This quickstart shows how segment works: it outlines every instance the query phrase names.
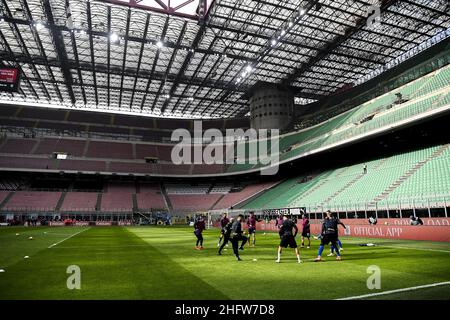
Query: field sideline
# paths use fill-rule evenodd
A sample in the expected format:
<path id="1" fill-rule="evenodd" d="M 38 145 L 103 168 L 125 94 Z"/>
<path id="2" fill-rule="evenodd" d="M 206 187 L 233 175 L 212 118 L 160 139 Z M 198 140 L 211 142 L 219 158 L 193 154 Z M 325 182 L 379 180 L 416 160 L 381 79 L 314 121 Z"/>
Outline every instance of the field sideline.
<path id="1" fill-rule="evenodd" d="M 324 256 L 325 262 L 316 264 L 312 260 L 316 255 L 319 242 L 313 239 L 312 249 L 301 249 L 303 264 L 297 264 L 293 250 L 287 249 L 284 253 L 280 264 L 275 263 L 277 245 L 279 240 L 277 234 L 257 232 L 257 247 L 246 247 L 242 254 L 243 262 L 236 262 L 229 247 L 222 256 L 217 256 L 217 229 L 206 230 L 204 234 L 206 250 L 200 251 L 194 250 L 195 239 L 192 228 L 180 227 L 42 227 L 33 228 L 9 227 L 0 229 L 0 269 L 6 270 L 0 274 L 0 299 L 243 299 L 337 299 L 450 281 L 450 243 L 352 238 L 341 238 L 344 245 L 343 262 Z M 438 286 L 384 295 L 364 297 L 376 299 L 450 299 L 450 284 Z M 81 290 L 69 290 L 66 286 L 67 275 L 66 270 L 69 265 L 78 265 L 81 270 Z M 379 266 L 381 270 L 381 290 L 369 290 L 366 285 L 367 267 L 373 265 Z M 377 247 L 360 247 L 359 243 L 375 242 Z"/>

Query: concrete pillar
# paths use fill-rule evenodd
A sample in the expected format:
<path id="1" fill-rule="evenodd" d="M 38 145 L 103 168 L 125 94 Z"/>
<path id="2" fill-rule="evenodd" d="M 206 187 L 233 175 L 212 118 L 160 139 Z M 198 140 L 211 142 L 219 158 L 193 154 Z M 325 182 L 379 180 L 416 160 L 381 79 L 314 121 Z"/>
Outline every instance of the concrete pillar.
<path id="1" fill-rule="evenodd" d="M 249 100 L 250 108 L 250 117 L 251 127 L 255 129 L 278 129 L 283 130 L 287 128 L 291 125 L 294 115 L 294 95 L 287 89 L 271 84 L 264 84 L 252 89 L 252 95 Z"/>

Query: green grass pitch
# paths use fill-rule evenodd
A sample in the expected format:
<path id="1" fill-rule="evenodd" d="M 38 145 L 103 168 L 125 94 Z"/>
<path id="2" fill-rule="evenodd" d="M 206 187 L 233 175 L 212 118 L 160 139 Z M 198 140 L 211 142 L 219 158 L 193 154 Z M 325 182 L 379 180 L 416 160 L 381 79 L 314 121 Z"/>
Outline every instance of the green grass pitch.
<path id="1" fill-rule="evenodd" d="M 237 262 L 232 255 L 231 244 L 222 256 L 217 256 L 217 239 L 219 232 L 215 229 L 205 231 L 205 251 L 194 250 L 195 238 L 192 228 L 178 227 L 42 227 L 33 228 L 11 227 L 0 229 L 0 269 L 5 269 L 0 274 L 0 299 L 220 299 L 336 299 L 404 288 L 450 281 L 450 244 L 418 241 L 342 238 L 344 247 L 343 258 L 340 262 L 324 255 L 325 262 L 317 263 L 312 261 L 317 253 L 318 241 L 312 241 L 312 249 L 301 249 L 302 264 L 297 263 L 292 249 L 285 249 L 280 265 L 275 263 L 277 245 L 279 240 L 277 234 L 257 232 L 257 247 L 246 247 L 242 254 L 243 262 Z M 379 299 L 450 299 L 450 284 L 435 287 L 371 297 Z M 81 290 L 67 290 L 66 282 L 69 275 L 66 271 L 69 265 L 78 265 L 81 270 Z M 381 271 L 381 290 L 368 290 L 366 283 L 368 277 L 367 266 L 377 265 Z M 360 247 L 358 243 L 377 242 L 377 247 Z"/>

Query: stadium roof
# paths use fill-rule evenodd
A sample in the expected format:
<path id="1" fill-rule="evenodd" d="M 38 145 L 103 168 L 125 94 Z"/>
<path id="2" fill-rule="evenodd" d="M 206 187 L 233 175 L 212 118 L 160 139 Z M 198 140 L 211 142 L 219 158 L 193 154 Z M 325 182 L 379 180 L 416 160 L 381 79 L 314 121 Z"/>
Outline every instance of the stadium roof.
<path id="1" fill-rule="evenodd" d="M 400 1 L 344 0 L 299 1 L 295 0 L 207 0 L 205 14 L 198 10 L 198 0 L 0 0 L 0 62 L 5 66 L 20 66 L 22 77 L 21 91 L 16 94 L 1 93 L 3 100 L 22 101 L 98 110 L 110 110 L 171 117 L 225 117 L 244 116 L 248 111 L 247 101 L 243 97 L 246 91 L 258 81 L 272 82 L 292 86 L 298 101 L 315 101 L 356 83 L 368 75 L 383 68 L 400 56 L 440 33 L 447 31 L 450 25 L 450 11 L 447 0 L 404 0 Z M 374 4 L 380 7 L 381 17 L 379 23 L 375 20 Z"/>

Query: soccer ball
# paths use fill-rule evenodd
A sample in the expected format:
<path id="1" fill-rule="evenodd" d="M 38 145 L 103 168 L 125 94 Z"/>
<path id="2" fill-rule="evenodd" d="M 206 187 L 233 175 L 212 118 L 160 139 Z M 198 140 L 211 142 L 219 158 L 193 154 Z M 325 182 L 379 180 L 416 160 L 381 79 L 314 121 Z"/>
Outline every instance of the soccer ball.
<path id="1" fill-rule="evenodd" d="M 27 239 L 32 240 L 33 240 L 33 237 L 31 236 Z"/>
<path id="2" fill-rule="evenodd" d="M 17 233 L 16 232 L 16 236 L 19 236 L 21 234 Z"/>

